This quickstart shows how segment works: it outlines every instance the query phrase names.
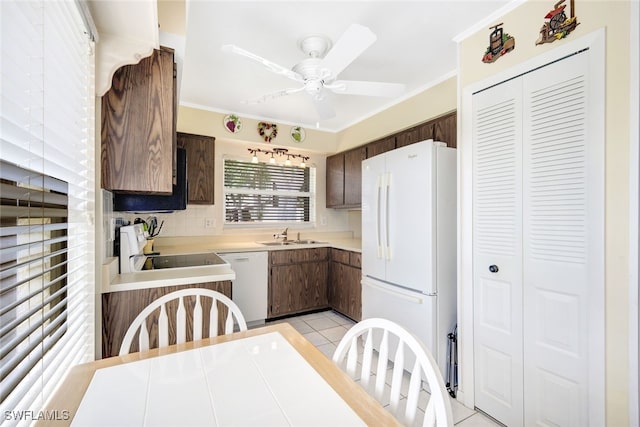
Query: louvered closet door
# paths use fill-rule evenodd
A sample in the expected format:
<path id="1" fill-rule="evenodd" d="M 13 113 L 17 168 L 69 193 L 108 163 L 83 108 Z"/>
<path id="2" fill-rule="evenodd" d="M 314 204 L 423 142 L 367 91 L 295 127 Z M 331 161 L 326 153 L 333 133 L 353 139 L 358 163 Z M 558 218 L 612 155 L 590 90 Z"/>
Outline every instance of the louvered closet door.
<path id="1" fill-rule="evenodd" d="M 517 79 L 473 95 L 473 227 L 474 297 L 474 349 L 475 401 L 477 406 L 506 425 L 517 426 L 523 424 L 522 283 L 522 130 L 521 119 L 522 113 L 521 80 Z"/>
<path id="2" fill-rule="evenodd" d="M 590 141 L 589 116 L 588 75 L 588 51 L 547 66 L 523 77 L 524 102 L 523 193 L 524 309 L 525 425 L 589 426 L 588 407 L 589 374 L 588 365 L 591 317 L 598 314 L 589 312 L 589 298 L 596 297 L 595 287 L 602 278 L 597 272 L 603 262 L 602 247 L 602 212 L 604 200 L 600 191 L 603 181 L 598 165 L 603 163 L 602 141 Z"/>

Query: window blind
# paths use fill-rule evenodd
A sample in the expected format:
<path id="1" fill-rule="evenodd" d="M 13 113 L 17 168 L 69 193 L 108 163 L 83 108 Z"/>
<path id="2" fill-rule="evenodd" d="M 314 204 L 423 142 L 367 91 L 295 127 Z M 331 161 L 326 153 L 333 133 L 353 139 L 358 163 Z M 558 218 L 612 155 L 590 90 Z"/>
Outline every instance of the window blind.
<path id="1" fill-rule="evenodd" d="M 1 202 L 0 249 L 0 412 L 4 425 L 30 424 L 33 419 L 43 416 L 41 409 L 71 365 L 94 359 L 94 207 L 95 119 L 93 34 L 85 27 L 82 14 L 75 1 L 41 1 L 0 1 L 1 38 L 0 147 L 0 196 Z"/>
<path id="2" fill-rule="evenodd" d="M 315 169 L 310 167 L 304 168 L 266 163 L 254 163 L 246 161 L 232 160 L 224 160 L 224 171 L 225 223 L 306 223 L 314 221 L 315 202 L 314 198 L 315 188 Z"/>

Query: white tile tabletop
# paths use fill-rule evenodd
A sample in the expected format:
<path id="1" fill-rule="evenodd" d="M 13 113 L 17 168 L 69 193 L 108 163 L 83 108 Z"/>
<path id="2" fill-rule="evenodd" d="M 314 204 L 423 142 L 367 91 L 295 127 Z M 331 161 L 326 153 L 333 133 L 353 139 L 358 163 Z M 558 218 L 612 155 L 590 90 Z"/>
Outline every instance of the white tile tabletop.
<path id="1" fill-rule="evenodd" d="M 363 421 L 341 397 L 278 331 L 96 370 L 71 425 L 80 426 L 107 426 L 220 425 L 295 425 L 316 426 L 327 425 L 366 425 Z"/>

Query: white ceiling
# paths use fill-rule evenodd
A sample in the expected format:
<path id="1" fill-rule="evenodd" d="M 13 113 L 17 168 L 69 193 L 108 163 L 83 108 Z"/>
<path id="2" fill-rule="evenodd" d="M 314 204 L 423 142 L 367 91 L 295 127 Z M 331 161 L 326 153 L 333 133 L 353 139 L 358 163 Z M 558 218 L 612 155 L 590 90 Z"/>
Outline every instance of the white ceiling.
<path id="1" fill-rule="evenodd" d="M 234 44 L 289 69 L 306 56 L 296 45 L 303 36 L 315 33 L 327 35 L 334 44 L 351 24 L 356 23 L 366 26 L 377 36 L 377 41 L 345 69 L 337 78 L 343 79 L 402 83 L 406 85 L 406 92 L 396 99 L 328 93 L 329 100 L 336 112 L 337 117 L 319 122 L 319 129 L 336 132 L 418 93 L 454 72 L 456 68 L 456 45 L 453 38 L 493 14 L 510 0 L 444 1 L 280 1 L 199 1 L 187 1 L 184 53 L 179 102 L 185 105 L 269 121 L 312 127 L 318 122 L 318 114 L 307 94 L 301 92 L 259 104 L 248 104 L 244 102 L 278 90 L 299 87 L 299 83 L 271 72 L 263 66 L 244 57 L 222 52 L 221 45 Z M 483 52 L 478 52 L 479 62 Z"/>

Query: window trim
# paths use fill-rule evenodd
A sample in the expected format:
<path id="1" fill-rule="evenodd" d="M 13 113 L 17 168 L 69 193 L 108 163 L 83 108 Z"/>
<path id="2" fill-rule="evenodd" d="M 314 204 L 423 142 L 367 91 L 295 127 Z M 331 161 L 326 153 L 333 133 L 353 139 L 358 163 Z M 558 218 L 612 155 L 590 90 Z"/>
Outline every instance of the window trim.
<path id="1" fill-rule="evenodd" d="M 309 211 L 310 220 L 302 222 L 296 221 L 282 221 L 264 222 L 260 221 L 248 222 L 230 222 L 226 220 L 226 196 L 229 192 L 225 182 L 225 177 L 226 161 L 238 161 L 250 163 L 252 162 L 241 156 L 235 155 L 222 155 L 222 200 L 220 212 L 222 219 L 222 229 L 254 229 L 277 228 L 287 227 L 298 229 L 311 229 L 316 227 L 317 215 L 317 166 L 313 163 L 307 164 L 306 168 L 310 169 L 310 187 L 308 192 L 300 192 L 295 194 L 302 195 L 308 195 L 310 204 Z M 293 192 L 287 191 L 274 192 L 267 190 L 243 190 L 237 191 L 233 191 L 233 193 L 255 194 L 291 196 Z M 270 163 L 261 161 L 259 163 L 266 164 Z"/>

